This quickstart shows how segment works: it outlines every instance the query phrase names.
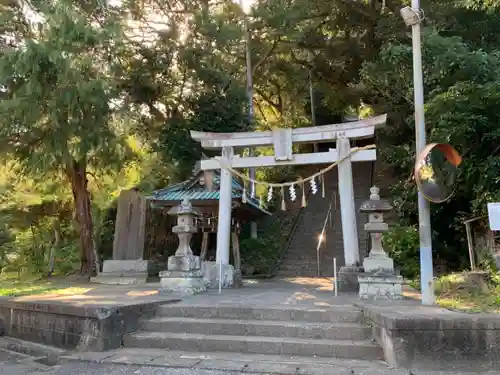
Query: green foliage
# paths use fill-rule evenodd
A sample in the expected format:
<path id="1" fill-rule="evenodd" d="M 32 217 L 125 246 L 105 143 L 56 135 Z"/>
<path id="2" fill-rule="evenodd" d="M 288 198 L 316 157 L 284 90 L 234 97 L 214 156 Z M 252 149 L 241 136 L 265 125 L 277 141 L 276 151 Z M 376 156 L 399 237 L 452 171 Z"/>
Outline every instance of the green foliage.
<path id="1" fill-rule="evenodd" d="M 490 51 L 497 50 L 500 43 L 499 35 L 494 29 L 500 20 L 499 3 L 495 0 L 490 1 L 478 0 L 453 0 L 433 1 L 424 0 L 421 5 L 426 11 L 426 16 L 431 19 L 433 24 L 440 32 L 444 36 L 459 36 L 469 45 L 474 48 Z"/>
<path id="2" fill-rule="evenodd" d="M 477 263 L 477 267 L 481 270 L 487 272 L 492 275 L 496 276 L 497 270 L 496 262 L 490 248 L 481 247 L 476 249 Z"/>
<path id="3" fill-rule="evenodd" d="M 243 239 L 240 244 L 242 271 L 244 276 L 260 275 L 269 277 L 273 275 L 276 270 L 277 264 L 287 242 L 293 222 L 294 217 L 289 215 L 277 213 L 271 217 L 265 218 L 259 225 L 259 236 L 257 239 L 247 238 Z M 247 232 L 241 236 L 248 236 Z"/>
<path id="4" fill-rule="evenodd" d="M 125 156 L 127 150 L 123 135 L 118 130 L 113 121 L 112 101 L 117 99 L 118 93 L 105 65 L 112 61 L 111 45 L 117 45 L 120 30 L 112 17 L 105 17 L 96 22 L 71 2 L 38 3 L 38 22 L 28 19 L 28 12 L 24 14 L 29 33 L 24 33 L 12 48 L 6 48 L 0 56 L 0 81 L 3 86 L 3 97 L 0 103 L 0 148 L 3 154 L 15 159 L 26 173 L 32 173 L 44 178 L 58 176 L 71 186 L 80 239 L 82 270 L 90 273 L 94 263 L 90 261 L 96 257 L 93 235 L 93 228 L 87 179 L 89 168 L 107 169 L 113 166 L 117 160 Z M 36 244 L 29 255 L 37 273 L 44 252 Z"/>
<path id="5" fill-rule="evenodd" d="M 471 198 L 469 202 L 474 213 L 485 213 L 486 203 L 500 198 L 500 128 L 497 107 L 500 103 L 500 81 L 495 81 L 484 84 L 479 80 L 474 80 L 474 82 L 458 83 L 446 91 L 432 99 L 428 104 L 428 118 L 433 124 L 430 137 L 435 140 L 442 140 L 450 143 L 457 147 L 464 156 L 462 171 L 457 182 L 457 197 L 462 199 Z"/>
<path id="6" fill-rule="evenodd" d="M 59 1 L 51 8 L 42 8 L 45 21 L 39 28 L 37 34 L 25 40 L 22 48 L 14 48 L 5 52 L 0 58 L 0 78 L 6 89 L 7 97 L 0 101 L 0 109 L 2 113 L 0 137 L 3 152 L 9 152 L 31 170 L 43 172 L 65 172 L 73 160 L 109 166 L 116 157 L 116 151 L 120 144 L 120 138 L 110 120 L 111 112 L 110 102 L 115 96 L 114 84 L 100 68 L 105 61 L 109 61 L 108 46 L 115 33 L 113 29 L 94 26 L 79 10 L 64 2 Z"/>
<path id="7" fill-rule="evenodd" d="M 241 87 L 221 87 L 229 84 L 224 82 L 213 82 L 214 86 L 207 88 L 205 92 L 195 94 L 187 100 L 189 111 L 184 115 L 167 120 L 164 126 L 165 131 L 159 137 L 159 149 L 167 160 L 171 160 L 177 163 L 177 171 L 186 179 L 191 171 L 194 164 L 197 160 L 201 159 L 202 151 L 200 144 L 191 138 L 190 131 L 206 131 L 225 132 L 244 131 L 248 129 L 248 119 L 245 113 L 246 97 Z"/>
<path id="8" fill-rule="evenodd" d="M 460 269 L 467 261 L 467 248 L 462 220 L 472 215 L 477 216 L 484 214 L 487 202 L 498 198 L 499 186 L 498 149 L 500 129 L 495 108 L 498 104 L 499 59 L 497 54 L 471 48 L 458 37 L 449 36 L 445 37 L 432 29 L 427 29 L 424 35 L 423 54 L 424 88 L 426 95 L 426 122 L 430 141 L 450 143 L 465 157 L 457 178 L 455 196 L 447 203 L 431 206 L 434 246 L 436 257 L 447 261 L 451 269 Z M 413 109 L 412 98 L 412 56 L 410 43 L 389 42 L 384 46 L 376 60 L 365 63 L 362 73 L 364 87 L 373 99 L 372 104 L 376 112 L 388 112 L 388 127 L 378 137 L 382 159 L 392 168 L 394 175 L 403 177 L 392 187 L 397 211 L 405 224 L 417 224 L 416 186 L 410 178 L 415 158 Z"/>
<path id="9" fill-rule="evenodd" d="M 276 256 L 272 251 L 270 254 L 263 254 L 263 249 L 269 250 L 266 246 L 264 239 L 260 238 L 255 239 L 251 238 L 248 238 L 241 241 L 240 247 L 242 262 L 242 272 L 244 276 L 251 276 L 255 274 L 267 274 L 267 262 Z"/>
<path id="10" fill-rule="evenodd" d="M 74 242 L 70 242 L 65 246 L 56 249 L 54 256 L 55 256 L 55 267 L 53 275 L 55 276 L 60 275 L 64 275 L 69 274 L 73 272 L 79 268 L 79 261 L 80 261 L 78 249 Z"/>
<path id="11" fill-rule="evenodd" d="M 401 274 L 406 278 L 410 279 L 414 279 L 419 276 L 420 272 L 419 255 L 419 234 L 417 228 L 413 226 L 393 226 L 388 232 L 384 233 L 383 240 L 384 248 L 395 262 L 396 267 L 400 269 Z"/>
<path id="12" fill-rule="evenodd" d="M 325 1 L 283 0 L 259 1 L 248 20 L 251 40 L 255 117 L 249 122 L 246 93 L 244 25 L 241 8 L 232 1 L 213 2 L 176 1 L 123 1 L 119 7 L 93 1 L 34 1 L 32 12 L 42 20 L 39 25 L 18 7 L 0 7 L 0 147 L 4 162 L 0 169 L 0 268 L 45 274 L 51 251 L 57 259 L 55 273 L 71 272 L 80 249 L 94 240 L 101 256 L 111 256 L 116 198 L 122 189 L 136 187 L 147 192 L 188 177 L 195 161 L 201 159 L 201 147 L 190 139 L 190 131 L 235 131 L 311 125 L 309 83 L 313 86 L 317 124 L 338 123 L 346 112 L 389 113 L 386 130 L 377 130 L 377 143 L 382 162 L 389 166 L 396 181 L 391 190 L 402 225 L 385 235 L 385 242 L 406 276 L 418 274 L 416 189 L 411 177 L 414 159 L 413 81 L 411 40 L 398 12 L 404 1 Z M 435 256 L 459 269 L 467 260 L 467 251 L 461 220 L 470 215 L 482 215 L 487 201 L 500 199 L 499 121 L 496 109 L 499 103 L 500 41 L 497 27 L 500 17 L 498 1 L 442 0 L 422 2 L 426 15 L 423 56 L 428 140 L 451 143 L 465 156 L 453 201 L 431 207 Z M 267 220 L 259 241 L 242 240 L 243 261 L 258 273 L 270 273 L 287 236 L 287 220 L 280 216 Z M 258 169 L 258 178 L 270 181 L 290 180 L 298 176 L 294 168 Z M 77 245 L 83 214 L 74 210 L 91 200 L 85 221 L 93 237 Z M 77 184 L 73 176 L 85 177 L 89 182 Z M 270 150 L 260 149 L 257 153 L 268 154 Z"/>
<path id="13" fill-rule="evenodd" d="M 454 273 L 440 277 L 435 282 L 434 286 L 437 299 L 437 303 L 443 307 L 455 310 L 472 313 L 485 312 L 493 312 L 498 313 L 500 310 L 500 280 L 497 274 L 492 272 L 483 272 L 479 273 L 473 272 L 464 272 L 460 273 Z"/>

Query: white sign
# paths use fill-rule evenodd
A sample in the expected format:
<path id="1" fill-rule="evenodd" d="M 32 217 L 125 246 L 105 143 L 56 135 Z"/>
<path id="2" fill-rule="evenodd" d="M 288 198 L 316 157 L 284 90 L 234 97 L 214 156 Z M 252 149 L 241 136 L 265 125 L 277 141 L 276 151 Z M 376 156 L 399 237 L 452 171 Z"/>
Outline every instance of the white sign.
<path id="1" fill-rule="evenodd" d="M 488 210 L 489 221 L 490 229 L 493 231 L 500 231 L 500 203 L 489 203 L 487 204 Z"/>

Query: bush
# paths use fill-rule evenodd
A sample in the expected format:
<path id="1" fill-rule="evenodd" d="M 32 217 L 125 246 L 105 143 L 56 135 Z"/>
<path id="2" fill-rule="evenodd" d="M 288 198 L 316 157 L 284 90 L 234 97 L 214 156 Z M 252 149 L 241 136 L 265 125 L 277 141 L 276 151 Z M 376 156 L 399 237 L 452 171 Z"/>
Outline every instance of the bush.
<path id="1" fill-rule="evenodd" d="M 468 272 L 454 273 L 442 276 L 435 280 L 434 287 L 438 304 L 449 309 L 470 312 L 499 312 L 500 306 L 500 291 L 499 276 L 495 273 L 484 271 L 472 271 Z"/>
<path id="2" fill-rule="evenodd" d="M 479 269 L 486 271 L 492 274 L 496 274 L 497 270 L 496 262 L 490 249 L 486 247 L 480 247 L 477 251 L 477 255 L 478 263 L 477 265 Z"/>
<path id="3" fill-rule="evenodd" d="M 393 226 L 388 232 L 384 233 L 383 240 L 385 250 L 387 251 L 390 257 L 392 257 L 396 265 L 400 270 L 402 275 L 406 278 L 410 279 L 414 279 L 418 277 L 420 272 L 419 259 L 419 234 L 417 228 L 413 226 Z"/>
<path id="4" fill-rule="evenodd" d="M 263 275 L 272 276 L 276 270 L 277 264 L 288 238 L 293 221 L 293 217 L 279 213 L 265 219 L 258 223 L 259 235 L 258 239 L 246 238 L 241 241 L 240 246 L 242 266 L 242 272 L 244 276 L 259 275 Z"/>
<path id="5" fill-rule="evenodd" d="M 240 246 L 241 255 L 242 261 L 242 271 L 245 276 L 250 276 L 254 274 L 258 274 L 262 273 L 262 269 L 265 268 L 267 257 L 264 255 L 262 250 L 265 249 L 265 242 L 260 238 L 255 239 L 251 238 L 248 238 L 241 241 Z"/>
<path id="6" fill-rule="evenodd" d="M 80 254 L 78 245 L 75 243 L 69 243 L 69 244 L 60 248 L 55 250 L 55 264 L 54 275 L 65 275 L 79 269 L 80 261 Z"/>

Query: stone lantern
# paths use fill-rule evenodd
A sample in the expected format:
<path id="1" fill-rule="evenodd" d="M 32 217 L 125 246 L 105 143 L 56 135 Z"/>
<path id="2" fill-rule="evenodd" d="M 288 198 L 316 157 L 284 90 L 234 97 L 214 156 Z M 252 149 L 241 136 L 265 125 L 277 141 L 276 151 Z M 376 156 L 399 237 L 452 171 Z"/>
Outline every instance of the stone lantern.
<path id="1" fill-rule="evenodd" d="M 380 199 L 379 192 L 379 188 L 373 186 L 370 190 L 370 199 L 361 204 L 360 211 L 368 214 L 368 222 L 364 225 L 364 229 L 370 234 L 371 242 L 371 249 L 368 257 L 364 258 L 363 264 L 364 272 L 357 277 L 360 285 L 359 296 L 362 299 L 402 299 L 402 286 L 403 280 L 401 276 L 395 274 L 393 261 L 385 252 L 382 245 L 382 236 L 389 228 L 383 217 L 384 213 L 392 210 L 392 206 L 386 201 Z"/>
<path id="2" fill-rule="evenodd" d="M 207 290 L 203 278 L 203 273 L 201 269 L 201 264 L 199 256 L 194 256 L 190 244 L 192 235 L 197 232 L 194 216 L 196 213 L 191 204 L 189 199 L 185 198 L 180 205 L 174 207 L 168 211 L 168 214 L 177 216 L 177 225 L 171 230 L 179 236 L 179 245 L 174 256 L 168 257 L 168 270 L 160 272 L 161 291 L 178 292 L 184 294 L 193 294 Z"/>

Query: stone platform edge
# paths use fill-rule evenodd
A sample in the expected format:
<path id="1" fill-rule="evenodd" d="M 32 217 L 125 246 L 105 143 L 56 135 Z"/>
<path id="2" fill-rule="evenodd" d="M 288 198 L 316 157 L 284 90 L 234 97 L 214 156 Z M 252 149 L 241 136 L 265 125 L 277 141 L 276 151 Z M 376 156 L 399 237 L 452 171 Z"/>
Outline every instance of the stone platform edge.
<path id="1" fill-rule="evenodd" d="M 178 302 L 179 299 L 124 303 L 112 305 L 106 304 L 79 305 L 54 301 L 16 301 L 11 298 L 0 298 L 0 334 L 4 336 L 77 352 L 88 351 L 104 351 L 119 348 L 122 344 L 123 335 L 137 330 L 141 318 L 154 316 L 159 305 Z"/>
<path id="2" fill-rule="evenodd" d="M 363 302 L 355 303 L 363 312 L 365 323 L 371 325 L 373 337 L 383 349 L 386 362 L 392 366 L 401 368 L 446 371 L 447 370 L 483 372 L 500 370 L 500 315 L 494 314 L 472 314 L 456 312 L 435 306 L 423 306 L 419 304 L 406 305 L 391 301 L 391 305 L 385 306 L 381 303 Z"/>

